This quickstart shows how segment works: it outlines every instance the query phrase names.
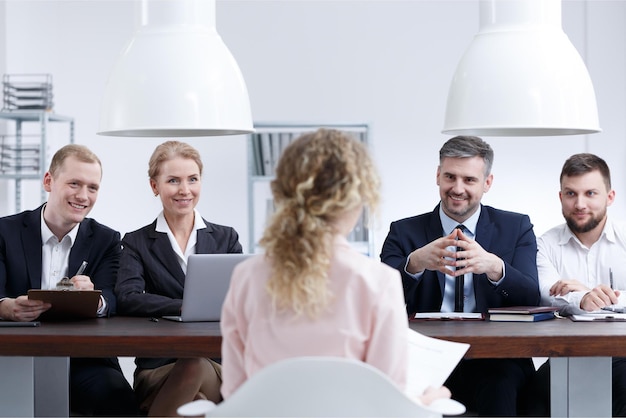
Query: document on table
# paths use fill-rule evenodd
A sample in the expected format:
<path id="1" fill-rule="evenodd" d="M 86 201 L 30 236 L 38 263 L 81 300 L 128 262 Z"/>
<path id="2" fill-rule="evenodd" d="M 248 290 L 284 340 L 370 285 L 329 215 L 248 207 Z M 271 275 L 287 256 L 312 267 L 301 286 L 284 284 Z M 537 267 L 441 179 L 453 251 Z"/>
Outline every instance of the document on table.
<path id="1" fill-rule="evenodd" d="M 413 318 L 419 320 L 484 320 L 484 316 L 482 313 L 466 312 L 421 312 L 414 314 Z"/>
<path id="2" fill-rule="evenodd" d="M 427 387 L 432 386 L 436 388 L 442 386 L 469 348 L 469 344 L 464 343 L 452 342 L 426 336 L 408 328 L 409 360 L 409 368 L 407 386 L 407 394 L 414 395 L 422 394 Z"/>
<path id="3" fill-rule="evenodd" d="M 602 321 L 606 322 L 617 321 L 626 321 L 626 313 L 618 313 L 606 311 L 595 311 L 581 314 L 574 314 L 570 316 L 571 320 L 579 322 L 590 321 Z"/>

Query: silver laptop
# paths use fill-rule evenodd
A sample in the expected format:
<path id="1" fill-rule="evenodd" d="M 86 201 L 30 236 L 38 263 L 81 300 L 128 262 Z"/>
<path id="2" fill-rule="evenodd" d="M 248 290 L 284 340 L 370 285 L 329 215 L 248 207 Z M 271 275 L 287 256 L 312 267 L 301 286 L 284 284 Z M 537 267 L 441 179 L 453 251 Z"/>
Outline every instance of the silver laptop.
<path id="1" fill-rule="evenodd" d="M 196 322 L 219 321 L 224 300 L 228 290 L 233 269 L 237 264 L 253 255 L 250 254 L 239 254 L 229 253 L 227 254 L 193 254 L 188 257 L 188 262 L 183 295 L 183 302 L 180 316 L 162 316 L 166 319 L 181 322 Z"/>

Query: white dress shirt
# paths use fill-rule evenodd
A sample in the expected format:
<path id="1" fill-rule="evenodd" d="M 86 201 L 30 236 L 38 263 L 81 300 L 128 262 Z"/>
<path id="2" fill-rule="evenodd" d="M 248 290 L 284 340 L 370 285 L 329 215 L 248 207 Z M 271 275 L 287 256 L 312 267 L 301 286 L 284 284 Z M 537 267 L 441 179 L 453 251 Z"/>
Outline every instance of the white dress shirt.
<path id="1" fill-rule="evenodd" d="M 47 290 L 54 289 L 59 280 L 64 277 L 74 277 L 75 271 L 70 275 L 68 271 L 69 267 L 69 256 L 76 239 L 80 224 L 78 224 L 71 230 L 59 241 L 47 225 L 44 218 L 45 205 L 41 212 L 42 261 L 42 266 L 41 289 Z M 100 297 L 102 303 L 97 312 L 97 316 L 105 316 L 107 309 L 106 299 L 102 296 Z"/>
<path id="2" fill-rule="evenodd" d="M 42 251 L 42 267 L 41 288 L 45 290 L 51 289 L 55 289 L 58 281 L 64 277 L 72 277 L 68 275 L 69 255 L 72 247 L 75 241 L 79 227 L 79 223 L 67 234 L 60 240 L 54 235 L 45 222 L 43 216 L 44 209 L 42 210 L 41 223 Z"/>
<path id="3" fill-rule="evenodd" d="M 588 292 L 584 291 L 571 292 L 566 295 L 557 297 L 548 295 L 552 285 L 559 280 L 577 280 L 590 289 L 602 284 L 610 285 L 609 270 L 613 271 L 614 287 L 624 293 L 620 298 L 620 305 L 626 303 L 626 223 L 613 222 L 609 217 L 599 238 L 590 248 L 585 247 L 565 224 L 554 227 L 537 239 L 538 249 L 537 263 L 541 295 L 541 301 L 543 305 L 565 306 L 569 304 L 580 309 L 581 298 Z"/>
<path id="4" fill-rule="evenodd" d="M 184 252 L 182 250 L 179 245 L 164 216 L 163 210 L 160 212 L 157 218 L 156 231 L 167 234 L 172 248 L 177 257 L 177 258 L 182 270 L 186 273 L 188 256 L 195 253 L 197 241 L 197 231 L 200 229 L 205 229 L 206 225 L 198 211 L 194 209 L 194 225 L 192 233 L 191 233 Z"/>

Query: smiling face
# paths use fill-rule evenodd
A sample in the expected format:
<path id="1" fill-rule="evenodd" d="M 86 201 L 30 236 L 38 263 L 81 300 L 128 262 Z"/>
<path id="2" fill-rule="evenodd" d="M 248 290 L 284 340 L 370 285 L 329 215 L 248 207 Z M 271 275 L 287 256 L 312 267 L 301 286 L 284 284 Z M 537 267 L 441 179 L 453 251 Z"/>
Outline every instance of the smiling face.
<path id="1" fill-rule="evenodd" d="M 484 161 L 481 157 L 458 158 L 445 157 L 437 170 L 437 184 L 439 188 L 442 208 L 445 214 L 456 221 L 462 223 L 472 215 L 478 209 L 482 196 L 490 189 L 493 179 L 492 175 L 485 176 L 485 165 Z"/>
<path id="2" fill-rule="evenodd" d="M 100 165 L 96 162 L 90 163 L 80 161 L 73 156 L 68 156 L 53 176 L 49 171 L 44 176 L 43 185 L 49 196 L 44 212 L 44 220 L 52 232 L 60 239 L 87 216 L 95 204 L 100 186 L 102 171 Z"/>
<path id="3" fill-rule="evenodd" d="M 159 174 L 154 178 L 150 178 L 150 184 L 154 193 L 160 195 L 163 208 L 166 219 L 172 220 L 190 215 L 193 216 L 194 210 L 199 200 L 201 188 L 201 183 L 200 170 L 197 164 L 194 160 L 181 157 L 176 157 L 162 162 L 158 170 Z"/>
<path id="4" fill-rule="evenodd" d="M 570 229 L 576 234 L 586 233 L 595 230 L 602 230 L 606 221 L 607 207 L 613 203 L 615 195 L 614 190 L 608 190 L 600 171 L 596 170 L 577 176 L 563 176 L 561 183 L 561 190 L 558 195 L 561 201 L 563 215 Z"/>

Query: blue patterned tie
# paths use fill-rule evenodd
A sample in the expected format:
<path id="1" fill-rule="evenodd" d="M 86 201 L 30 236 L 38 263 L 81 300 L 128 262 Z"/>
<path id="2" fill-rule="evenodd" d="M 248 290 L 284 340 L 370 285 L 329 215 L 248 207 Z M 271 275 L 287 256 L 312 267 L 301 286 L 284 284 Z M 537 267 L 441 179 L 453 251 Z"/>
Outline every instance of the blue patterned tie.
<path id="1" fill-rule="evenodd" d="M 463 312 L 464 308 L 464 275 L 455 277 L 455 306 L 454 308 L 455 312 Z M 455 227 L 461 230 L 462 233 L 467 229 L 461 224 Z M 457 247 L 456 250 L 458 251 L 462 251 L 462 247 Z M 457 267 L 457 270 L 461 268 L 462 267 Z"/>

